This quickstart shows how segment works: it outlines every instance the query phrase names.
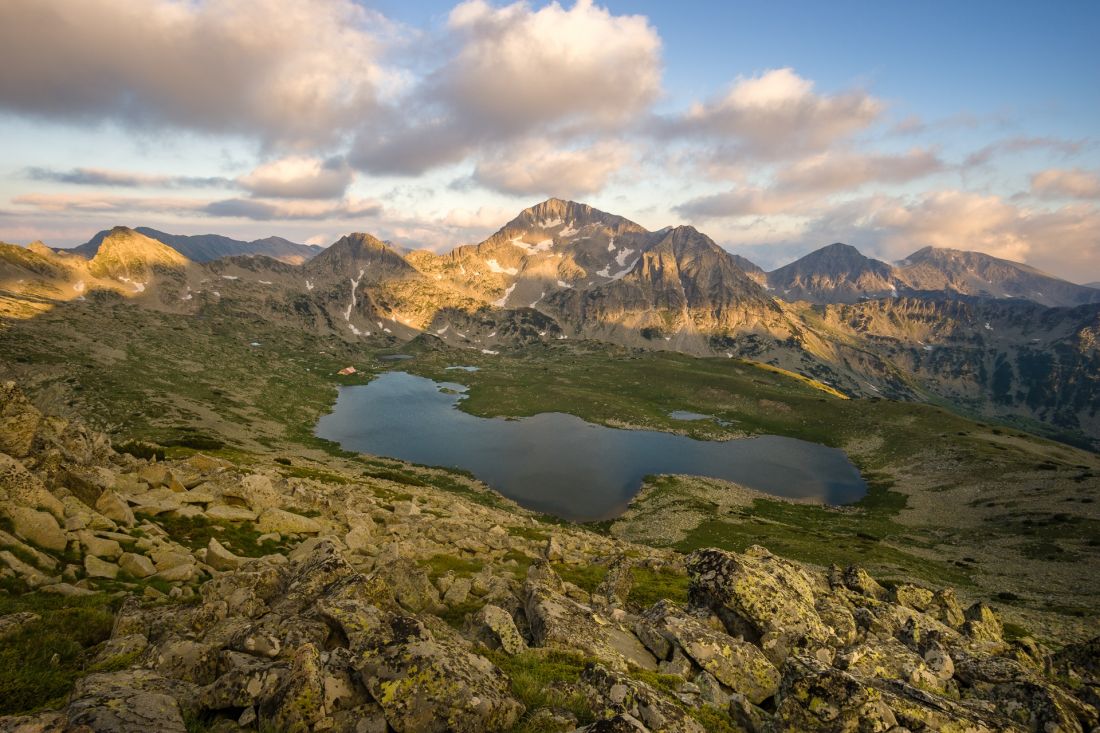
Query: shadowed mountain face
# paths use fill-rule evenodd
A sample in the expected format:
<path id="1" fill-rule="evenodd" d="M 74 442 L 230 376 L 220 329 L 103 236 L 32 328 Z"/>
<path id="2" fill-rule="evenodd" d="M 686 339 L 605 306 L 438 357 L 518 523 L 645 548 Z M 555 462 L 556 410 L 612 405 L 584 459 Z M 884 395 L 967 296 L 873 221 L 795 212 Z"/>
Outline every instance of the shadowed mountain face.
<path id="1" fill-rule="evenodd" d="M 301 264 L 323 250 L 320 246 L 299 244 L 274 236 L 247 242 L 215 234 L 195 235 L 179 235 L 166 233 L 146 227 L 138 227 L 134 231 L 171 247 L 194 262 L 207 262 L 229 256 L 254 254 L 262 255 L 291 264 Z M 102 242 L 111 232 L 106 230 L 96 234 L 90 241 L 69 251 L 89 259 L 95 256 Z"/>
<path id="2" fill-rule="evenodd" d="M 927 247 L 914 253 L 898 264 L 900 276 L 906 284 L 914 290 L 935 291 L 999 298 L 1021 298 L 1049 306 L 1070 306 L 1100 302 L 1100 294 L 1095 289 L 1068 282 L 1023 264 L 997 258 L 982 253 Z"/>
<path id="3" fill-rule="evenodd" d="M 198 264 L 160 241 L 121 226 L 101 236 L 91 260 L 42 246 L 0 248 L 0 287 L 39 298 L 31 312 L 47 299 L 73 299 L 98 289 L 109 289 L 146 307 L 194 313 L 227 309 L 298 329 L 392 345 L 425 333 L 452 346 L 494 353 L 554 340 L 597 339 L 637 348 L 674 350 L 701 356 L 738 356 L 751 358 L 822 380 L 850 394 L 946 402 L 975 414 L 1039 420 L 1064 431 L 1100 437 L 1100 291 L 1058 280 L 1028 267 L 973 253 L 924 249 L 895 266 L 869 258 L 847 245 L 833 244 L 769 274 L 724 250 L 703 233 L 686 226 L 651 232 L 629 220 L 573 202 L 552 199 L 528 209 L 480 244 L 459 247 L 443 256 L 422 250 L 406 254 L 366 233 L 349 234 L 299 266 L 258 255 L 226 257 Z"/>

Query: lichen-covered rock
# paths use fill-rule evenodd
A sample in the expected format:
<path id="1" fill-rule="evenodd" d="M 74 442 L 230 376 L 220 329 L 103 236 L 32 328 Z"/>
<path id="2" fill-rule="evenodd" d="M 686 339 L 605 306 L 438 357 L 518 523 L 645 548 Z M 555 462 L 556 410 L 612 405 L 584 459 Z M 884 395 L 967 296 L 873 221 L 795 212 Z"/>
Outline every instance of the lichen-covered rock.
<path id="1" fill-rule="evenodd" d="M 385 712 L 387 723 L 400 733 L 476 733 L 509 730 L 515 723 L 525 708 L 511 696 L 508 680 L 501 671 L 485 658 L 469 652 L 451 638 L 437 637 L 416 619 L 408 616 L 394 615 L 387 620 L 384 643 L 362 651 L 357 667 L 362 682 Z"/>
<path id="2" fill-rule="evenodd" d="M 966 620 L 963 625 L 963 632 L 971 638 L 977 641 L 992 642 L 996 643 L 1003 641 L 1003 625 L 993 610 L 983 603 L 974 604 L 966 610 L 965 615 Z"/>
<path id="3" fill-rule="evenodd" d="M 156 568 L 151 560 L 146 556 L 135 553 L 131 553 L 127 552 L 122 554 L 118 560 L 119 567 L 130 575 L 135 578 L 142 579 L 150 576 L 156 573 Z"/>
<path id="4" fill-rule="evenodd" d="M 611 562 L 604 577 L 595 593 L 613 603 L 620 604 L 625 604 L 634 583 L 633 570 L 634 562 L 624 555 L 620 555 Z"/>
<path id="5" fill-rule="evenodd" d="M 407 558 L 400 558 L 379 568 L 378 575 L 387 582 L 396 600 L 405 608 L 414 612 L 437 609 L 440 605 L 439 594 L 422 568 Z"/>
<path id="6" fill-rule="evenodd" d="M 260 512 L 268 508 L 277 508 L 281 503 L 281 496 L 275 489 L 271 478 L 262 474 L 251 474 L 223 489 L 222 494 L 223 500 L 230 498 L 237 499 L 241 501 L 254 511 Z"/>
<path id="7" fill-rule="evenodd" d="M 42 617 L 32 612 L 19 612 L 0 616 L 0 641 L 20 633 L 23 629 L 37 621 Z"/>
<path id="8" fill-rule="evenodd" d="M 721 618 L 730 634 L 761 645 L 766 655 L 775 663 L 780 663 L 793 649 L 824 645 L 832 634 L 815 609 L 814 581 L 808 573 L 795 563 L 774 556 L 764 548 L 752 546 L 743 555 L 714 549 L 697 551 L 689 556 L 687 564 L 691 579 L 688 596 L 694 606 L 710 609 Z"/>
<path id="9" fill-rule="evenodd" d="M 780 673 L 756 646 L 741 639 L 736 639 L 712 629 L 698 619 L 688 615 L 667 601 L 661 601 L 643 615 L 644 620 L 673 643 L 677 644 L 700 668 L 711 674 L 722 684 L 743 695 L 752 703 L 757 704 L 775 694 L 780 681 Z"/>
<path id="10" fill-rule="evenodd" d="M 884 733 L 894 728 L 898 722 L 880 691 L 862 684 L 853 676 L 823 664 L 809 656 L 792 656 L 785 662 L 783 680 L 778 696 L 774 722 L 777 730 L 790 731 L 855 731 L 870 733 Z"/>
<path id="11" fill-rule="evenodd" d="M 238 569 L 245 561 L 231 552 L 227 549 L 215 538 L 211 537 L 206 548 L 205 562 L 216 570 L 225 571 Z"/>
<path id="12" fill-rule="evenodd" d="M 93 731 L 97 733 L 147 733 L 152 730 L 161 733 L 187 733 L 179 701 L 188 697 L 188 686 L 182 683 L 172 682 L 153 672 L 145 670 L 129 670 L 118 672 L 92 674 L 78 681 L 67 708 L 69 729 Z"/>
<path id="13" fill-rule="evenodd" d="M 100 578 L 113 579 L 117 577 L 119 572 L 119 566 L 111 562 L 105 561 L 92 555 L 86 555 L 84 559 L 84 568 L 87 575 L 92 578 Z"/>
<path id="14" fill-rule="evenodd" d="M 511 614 L 503 609 L 491 604 L 486 604 L 471 620 L 469 626 L 471 636 L 491 649 L 499 649 L 508 654 L 518 654 L 527 648 L 526 642 L 520 633 Z"/>
<path id="15" fill-rule="evenodd" d="M 525 611 L 535 646 L 578 650 L 616 669 L 625 669 L 629 663 L 645 669 L 656 669 L 656 660 L 632 632 L 601 616 L 592 609 L 564 595 L 564 588 L 561 580 L 548 564 L 540 561 L 530 567 L 524 587 Z"/>
<path id="16" fill-rule="evenodd" d="M 624 674 L 618 673 L 598 664 L 587 667 L 583 675 L 584 681 L 593 686 L 600 694 L 599 706 L 603 709 L 598 711 L 601 717 L 611 719 L 617 716 L 627 716 L 625 721 L 638 721 L 644 726 L 636 730 L 660 731 L 664 733 L 707 733 L 703 726 L 693 719 L 683 707 L 674 703 L 649 685 Z M 597 727 L 587 730 L 603 730 Z"/>

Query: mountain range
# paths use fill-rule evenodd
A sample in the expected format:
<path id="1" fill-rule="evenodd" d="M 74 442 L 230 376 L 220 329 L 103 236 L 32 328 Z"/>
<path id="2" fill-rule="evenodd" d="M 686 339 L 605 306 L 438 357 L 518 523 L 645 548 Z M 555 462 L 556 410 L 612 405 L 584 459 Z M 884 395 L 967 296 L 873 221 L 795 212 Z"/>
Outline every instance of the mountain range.
<path id="1" fill-rule="evenodd" d="M 1024 265 L 972 252 L 925 247 L 895 265 L 868 258 L 851 246 L 834 243 L 770 273 L 727 251 L 690 225 L 651 231 L 627 219 L 574 202 L 551 199 L 527 209 L 483 242 L 439 254 L 424 250 L 404 253 L 366 233 L 348 234 L 323 250 L 274 238 L 247 243 L 216 236 L 178 237 L 151 230 L 117 227 L 72 250 L 53 250 L 43 245 L 0 247 L 0 288 L 48 300 L 70 300 L 108 291 L 130 298 L 143 307 L 189 314 L 232 310 L 347 339 L 397 344 L 417 337 L 490 353 L 542 342 L 593 339 L 636 348 L 673 350 L 700 356 L 750 358 L 822 381 L 851 395 L 935 402 L 972 414 L 1043 425 L 1050 431 L 1094 443 L 1100 438 L 1100 290 L 1070 283 Z"/>

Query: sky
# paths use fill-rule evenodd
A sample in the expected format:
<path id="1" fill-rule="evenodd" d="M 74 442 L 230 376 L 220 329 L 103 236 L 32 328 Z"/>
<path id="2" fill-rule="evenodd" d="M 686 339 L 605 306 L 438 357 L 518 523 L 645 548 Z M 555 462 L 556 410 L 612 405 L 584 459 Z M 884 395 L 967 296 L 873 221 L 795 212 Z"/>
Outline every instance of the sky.
<path id="1" fill-rule="evenodd" d="M 1076 282 L 1100 282 L 1100 43 L 1100 2 L 722 2 L 643 0 L 540 2 L 350 0 L 6 0 L 0 4 L 0 44 L 9 60 L 0 66 L 0 241 L 74 246 L 115 225 L 146 226 L 178 234 L 219 233 L 248 240 L 272 235 L 325 246 L 349 231 L 365 231 L 403 246 L 441 251 L 483 239 L 528 206 L 552 196 L 582 201 L 654 229 L 688 223 L 768 269 L 837 240 L 891 262 L 926 246 L 976 250 L 1029 264 Z"/>

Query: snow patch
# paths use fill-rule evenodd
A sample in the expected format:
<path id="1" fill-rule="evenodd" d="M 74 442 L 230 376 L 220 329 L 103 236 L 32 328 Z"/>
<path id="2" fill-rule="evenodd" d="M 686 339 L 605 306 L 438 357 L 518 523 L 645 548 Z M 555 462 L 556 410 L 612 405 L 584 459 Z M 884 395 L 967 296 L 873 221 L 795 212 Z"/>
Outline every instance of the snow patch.
<path id="1" fill-rule="evenodd" d="M 994 330 L 990 324 L 991 323 L 986 322 L 983 327 L 987 330 L 992 331 Z"/>
<path id="2" fill-rule="evenodd" d="M 76 282 L 73 286 L 74 291 L 78 293 L 83 293 L 86 288 L 85 282 L 83 280 Z"/>
<path id="3" fill-rule="evenodd" d="M 531 303 L 529 307 L 533 308 L 543 299 L 545 295 L 545 291 L 543 291 L 537 299 Z"/>
<path id="4" fill-rule="evenodd" d="M 537 223 L 536 225 L 541 228 L 551 228 L 563 225 L 565 223 L 564 220 L 560 218 L 544 219 Z"/>
<path id="5" fill-rule="evenodd" d="M 313 283 L 311 283 L 307 278 L 305 281 L 305 286 L 306 284 L 307 291 L 312 291 L 315 287 Z"/>
<path id="6" fill-rule="evenodd" d="M 546 239 L 534 244 L 523 241 L 522 235 L 512 238 L 510 241 L 511 244 L 531 254 L 547 251 L 553 246 L 553 239 Z"/>
<path id="7" fill-rule="evenodd" d="M 519 270 L 516 268 L 506 268 L 501 266 L 496 259 L 490 259 L 486 262 L 491 272 L 499 274 L 517 275 Z"/>
<path id="8" fill-rule="evenodd" d="M 351 322 L 351 315 L 357 302 L 355 292 L 359 285 L 364 275 L 364 269 L 360 269 L 358 277 L 350 280 L 351 284 L 351 297 L 350 302 L 344 314 L 344 317 L 350 330 L 357 336 L 362 335 L 360 331 Z"/>
<path id="9" fill-rule="evenodd" d="M 221 275 L 222 279 L 228 280 L 232 281 L 239 280 L 239 276 L 225 275 Z"/>
<path id="10" fill-rule="evenodd" d="M 498 307 L 505 307 L 505 304 L 508 298 L 514 290 L 517 285 L 513 283 L 511 286 L 506 289 L 503 296 L 492 304 Z"/>
<path id="11" fill-rule="evenodd" d="M 267 285 L 271 285 L 274 284 L 270 281 L 262 280 L 257 281 L 261 284 Z"/>
<path id="12" fill-rule="evenodd" d="M 616 260 L 620 267 L 625 265 L 626 258 L 633 254 L 634 250 L 625 249 L 616 254 Z"/>
<path id="13" fill-rule="evenodd" d="M 489 355 L 495 355 L 499 354 L 499 351 L 487 349 L 483 348 L 482 350 L 481 348 L 481 353 Z"/>
<path id="14" fill-rule="evenodd" d="M 135 281 L 127 277 L 120 277 L 119 280 L 124 283 L 128 284 L 133 287 L 135 293 L 140 293 L 145 291 L 147 283 L 143 282 Z"/>
<path id="15" fill-rule="evenodd" d="M 573 286 L 566 282 L 561 280 L 557 280 L 557 284 L 559 287 L 566 288 L 573 288 L 571 287 Z"/>
<path id="16" fill-rule="evenodd" d="M 492 331 L 494 332 L 489 333 L 486 338 L 491 338 L 496 336 L 497 332 L 496 331 Z"/>
<path id="17" fill-rule="evenodd" d="M 442 335 L 446 333 L 449 329 L 450 328 L 449 324 L 436 331 L 437 335 Z"/>
<path id="18" fill-rule="evenodd" d="M 559 238 L 566 238 L 577 234 L 578 230 L 571 226 L 567 226 L 559 232 L 558 235 Z"/>

